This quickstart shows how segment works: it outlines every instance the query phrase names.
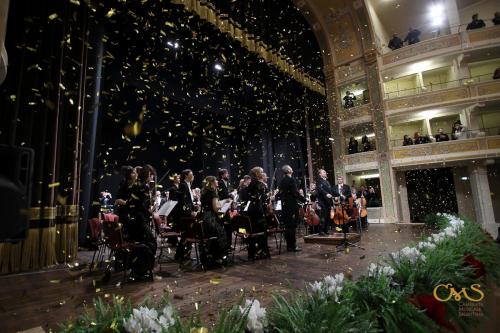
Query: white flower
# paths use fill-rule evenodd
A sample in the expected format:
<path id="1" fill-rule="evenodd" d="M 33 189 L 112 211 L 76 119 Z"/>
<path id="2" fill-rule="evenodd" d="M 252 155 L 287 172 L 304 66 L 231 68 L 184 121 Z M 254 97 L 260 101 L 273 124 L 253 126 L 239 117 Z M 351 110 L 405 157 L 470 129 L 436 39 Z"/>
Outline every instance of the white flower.
<path id="1" fill-rule="evenodd" d="M 130 316 L 126 321 L 124 318 L 124 327 L 126 331 L 126 332 L 135 333 L 139 333 L 143 332 L 143 330 L 140 323 L 137 321 L 136 321 L 134 316 Z"/>
<path id="2" fill-rule="evenodd" d="M 395 273 L 394 269 L 392 267 L 388 266 L 382 266 L 371 263 L 369 267 L 368 274 L 369 277 L 379 277 L 383 275 L 388 277 L 392 277 Z"/>
<path id="3" fill-rule="evenodd" d="M 330 275 L 326 276 L 322 281 L 315 281 L 314 283 L 310 284 L 312 291 L 319 294 L 320 298 L 325 298 L 329 296 L 333 297 L 335 301 L 338 301 L 338 298 L 343 288 L 342 286 L 344 278 L 344 273 L 339 273 L 333 277 Z"/>
<path id="4" fill-rule="evenodd" d="M 417 247 L 419 250 L 428 249 L 430 250 L 435 249 L 436 246 L 437 245 L 431 242 L 419 242 L 417 245 Z"/>
<path id="5" fill-rule="evenodd" d="M 396 263 L 400 263 L 402 260 L 406 260 L 410 262 L 410 263 L 414 263 L 420 260 L 425 262 L 426 258 L 418 249 L 409 247 L 406 247 L 397 252 L 390 254 Z"/>
<path id="6" fill-rule="evenodd" d="M 173 317 L 173 309 L 171 305 L 167 305 L 163 310 L 160 316 L 157 310 L 144 307 L 137 308 L 132 310 L 132 315 L 126 320 L 124 320 L 124 327 L 127 332 L 133 333 L 150 332 L 157 333 L 161 332 L 165 329 L 175 324 L 175 320 Z"/>
<path id="7" fill-rule="evenodd" d="M 169 304 L 163 308 L 162 314 L 159 318 L 159 322 L 162 327 L 166 328 L 175 324 L 175 320 L 173 316 L 174 311 L 172 305 Z"/>
<path id="8" fill-rule="evenodd" d="M 260 302 L 257 300 L 248 300 L 247 298 L 244 308 L 240 306 L 240 310 L 242 314 L 248 311 L 247 322 L 247 327 L 246 325 L 247 330 L 253 333 L 263 333 L 264 329 L 267 325 L 266 314 L 266 309 L 261 307 L 260 306 Z"/>

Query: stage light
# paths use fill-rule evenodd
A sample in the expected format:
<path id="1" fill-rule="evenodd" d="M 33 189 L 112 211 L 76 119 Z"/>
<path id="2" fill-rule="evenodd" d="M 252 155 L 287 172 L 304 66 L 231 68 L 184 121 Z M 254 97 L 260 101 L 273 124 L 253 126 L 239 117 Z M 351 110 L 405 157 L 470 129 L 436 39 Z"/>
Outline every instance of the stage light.
<path id="1" fill-rule="evenodd" d="M 217 62 L 214 66 L 214 69 L 218 71 L 222 71 L 223 69 L 223 67 L 218 63 Z"/>
<path id="2" fill-rule="evenodd" d="M 429 16 L 431 20 L 433 26 L 438 26 L 442 25 L 443 22 L 445 17 L 444 16 L 445 14 L 443 5 L 439 3 L 430 6 L 429 11 Z"/>

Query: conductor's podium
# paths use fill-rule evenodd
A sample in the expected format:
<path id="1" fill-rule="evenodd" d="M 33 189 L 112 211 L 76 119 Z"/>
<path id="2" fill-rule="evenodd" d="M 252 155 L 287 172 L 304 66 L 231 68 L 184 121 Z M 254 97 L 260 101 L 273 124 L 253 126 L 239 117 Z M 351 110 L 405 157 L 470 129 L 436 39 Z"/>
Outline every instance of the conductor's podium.
<path id="1" fill-rule="evenodd" d="M 321 236 L 318 234 L 313 234 L 304 236 L 304 242 L 307 243 L 319 244 L 332 245 L 336 246 L 342 244 L 344 240 L 344 233 L 334 233 L 327 235 Z M 347 233 L 346 235 L 347 241 L 351 243 L 355 243 L 360 241 L 360 235 L 356 233 Z"/>

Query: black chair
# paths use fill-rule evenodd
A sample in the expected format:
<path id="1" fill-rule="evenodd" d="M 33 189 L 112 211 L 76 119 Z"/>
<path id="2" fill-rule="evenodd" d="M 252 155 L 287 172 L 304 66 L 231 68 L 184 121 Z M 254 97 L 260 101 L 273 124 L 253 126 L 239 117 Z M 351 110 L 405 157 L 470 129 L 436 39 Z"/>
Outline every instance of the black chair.
<path id="1" fill-rule="evenodd" d="M 112 258 L 114 254 L 114 256 L 120 255 L 123 260 L 123 282 L 126 282 L 127 278 L 127 271 L 129 270 L 130 258 L 132 252 L 138 250 L 147 249 L 147 246 L 143 244 L 125 242 L 123 239 L 122 229 L 122 225 L 119 223 L 107 221 L 104 221 L 103 226 L 104 239 L 106 244 L 110 249 L 110 253 L 109 257 Z M 149 269 L 148 272 L 150 275 L 152 281 L 153 275 L 152 269 Z M 110 263 L 108 266 L 106 274 L 110 273 Z"/>
<path id="2" fill-rule="evenodd" d="M 233 232 L 235 236 L 234 242 L 233 253 L 233 262 L 234 260 L 234 256 L 236 251 L 236 247 L 238 238 L 243 239 L 247 239 L 254 238 L 265 235 L 265 232 L 253 232 L 251 220 L 247 216 L 241 215 L 237 215 L 232 218 L 231 222 L 233 226 Z"/>
<path id="3" fill-rule="evenodd" d="M 274 236 L 276 245 L 276 247 L 279 251 L 278 254 L 281 254 L 281 247 L 282 243 L 283 235 L 285 231 L 280 225 L 279 221 L 275 214 L 273 214 L 267 216 L 267 232 L 268 236 L 270 235 Z M 278 233 L 280 235 L 279 246 L 278 245 L 278 241 L 277 237 Z"/>
<path id="4" fill-rule="evenodd" d="M 203 270 L 206 271 L 206 268 L 202 260 L 200 260 L 200 254 L 205 252 L 207 248 L 207 245 L 210 239 L 204 231 L 204 221 L 199 221 L 194 217 L 182 217 L 179 221 L 181 237 L 185 242 L 190 243 L 195 245 L 196 260 L 198 265 L 202 264 L 201 265 Z"/>

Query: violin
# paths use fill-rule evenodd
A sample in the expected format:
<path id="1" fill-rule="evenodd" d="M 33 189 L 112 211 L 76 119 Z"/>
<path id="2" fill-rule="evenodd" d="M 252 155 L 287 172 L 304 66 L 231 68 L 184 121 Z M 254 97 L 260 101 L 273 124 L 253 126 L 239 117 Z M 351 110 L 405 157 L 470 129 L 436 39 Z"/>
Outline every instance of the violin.
<path id="1" fill-rule="evenodd" d="M 349 216 L 345 204 L 341 204 L 340 202 L 340 198 L 336 197 L 334 201 L 334 205 L 331 210 L 330 215 L 330 216 L 333 221 L 337 226 L 347 224 L 349 220 Z"/>
<path id="2" fill-rule="evenodd" d="M 316 202 L 312 203 L 307 205 L 305 213 L 306 223 L 311 226 L 316 226 L 320 224 L 320 219 L 317 213 L 316 214 L 317 206 Z"/>

